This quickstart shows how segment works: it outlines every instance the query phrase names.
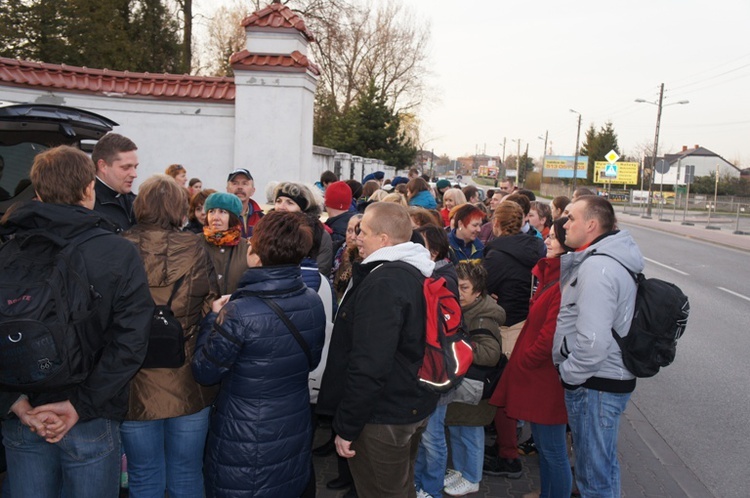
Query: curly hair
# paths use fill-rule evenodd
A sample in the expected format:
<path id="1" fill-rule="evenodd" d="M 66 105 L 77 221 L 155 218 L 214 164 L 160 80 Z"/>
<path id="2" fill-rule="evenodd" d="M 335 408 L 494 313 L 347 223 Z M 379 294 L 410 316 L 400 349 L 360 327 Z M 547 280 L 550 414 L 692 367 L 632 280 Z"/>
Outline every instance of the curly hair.
<path id="1" fill-rule="evenodd" d="M 494 217 L 493 232 L 496 236 L 507 236 L 514 235 L 520 232 L 523 223 L 524 213 L 520 205 L 515 202 L 509 201 L 502 201 L 495 211 Z"/>

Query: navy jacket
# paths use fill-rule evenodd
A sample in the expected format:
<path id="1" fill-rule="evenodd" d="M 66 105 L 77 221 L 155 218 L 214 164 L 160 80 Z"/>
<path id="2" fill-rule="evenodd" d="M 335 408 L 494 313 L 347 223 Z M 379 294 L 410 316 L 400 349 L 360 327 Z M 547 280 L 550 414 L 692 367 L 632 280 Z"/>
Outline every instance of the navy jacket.
<path id="1" fill-rule="evenodd" d="M 324 337 L 325 315 L 321 300 L 315 292 L 304 285 L 297 266 L 283 266 L 251 268 L 245 272 L 238 289 L 218 315 L 210 313 L 203 322 L 192 364 L 195 379 L 202 384 L 221 384 L 210 426 L 205 459 L 206 491 L 207 497 L 299 497 L 311 477 L 311 458 L 312 429 L 307 377 L 310 369 L 306 355 L 286 326 L 258 296 L 274 300 L 299 330 L 312 351 L 315 366 L 320 360 Z"/>

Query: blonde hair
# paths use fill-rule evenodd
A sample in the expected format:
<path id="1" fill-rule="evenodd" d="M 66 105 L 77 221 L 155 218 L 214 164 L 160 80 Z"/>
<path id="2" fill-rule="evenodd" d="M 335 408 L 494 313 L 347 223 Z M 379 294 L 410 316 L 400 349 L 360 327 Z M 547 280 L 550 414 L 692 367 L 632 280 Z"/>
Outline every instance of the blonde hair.
<path id="1" fill-rule="evenodd" d="M 370 214 L 368 221 L 369 226 L 375 234 L 384 234 L 388 235 L 394 245 L 409 241 L 412 234 L 412 225 L 407 208 L 403 205 L 391 202 L 376 202 L 368 206 L 365 211 L 365 215 Z"/>
<path id="2" fill-rule="evenodd" d="M 467 203 L 467 199 L 461 189 L 455 188 L 450 188 L 443 193 L 443 204 L 445 201 L 445 199 L 453 200 L 456 206 L 462 205 Z"/>
<path id="3" fill-rule="evenodd" d="M 381 200 L 383 202 L 392 203 L 396 203 L 405 207 L 409 205 L 405 197 L 401 194 L 396 192 L 392 192 L 384 196 Z"/>

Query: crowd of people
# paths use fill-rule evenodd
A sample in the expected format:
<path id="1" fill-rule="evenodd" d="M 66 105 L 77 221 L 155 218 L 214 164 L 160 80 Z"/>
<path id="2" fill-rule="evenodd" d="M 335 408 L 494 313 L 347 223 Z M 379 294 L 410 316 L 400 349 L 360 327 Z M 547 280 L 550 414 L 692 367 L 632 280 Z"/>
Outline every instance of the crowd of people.
<path id="1" fill-rule="evenodd" d="M 249 169 L 236 168 L 227 175 L 225 191 L 207 190 L 178 163 L 142 182 L 137 195 L 132 191 L 138 165 L 137 146 L 126 137 L 111 132 L 98 141 L 91 156 L 65 145 L 37 155 L 30 175 L 37 199 L 11 208 L 0 223 L 0 237 L 26 241 L 45 230 L 66 241 L 79 241 L 82 233 L 98 232 L 78 244 L 98 306 L 87 319 L 74 357 L 93 351 L 84 380 L 51 392 L 0 388 L 3 442 L 9 465 L 2 497 L 117 497 L 125 461 L 130 497 L 315 497 L 314 457 L 336 453 L 339 475 L 325 485 L 363 498 L 464 496 L 478 491 L 483 473 L 517 480 L 524 473 L 518 451 L 539 453 L 541 498 L 620 496 L 616 445 L 619 419 L 635 386 L 610 332 L 628 333 L 636 287 L 627 270 L 641 271 L 644 259 L 627 231 L 619 230 L 609 201 L 581 190 L 547 204 L 506 178 L 483 199 L 478 189 L 422 177 L 416 169 L 387 180 L 383 172 L 343 181 L 327 170 L 313 186 L 287 180 L 268 185 L 264 207 L 254 199 L 255 185 Z M 423 389 L 416 380 L 425 350 L 424 279 L 442 277 L 462 307 L 464 328 L 474 353 L 473 365 L 458 388 L 442 395 Z M 167 346 L 148 333 L 164 307 L 175 317 L 180 342 Z M 313 435 L 321 420 L 331 424 L 328 442 L 313 449 Z M 533 438 L 518 445 L 517 427 L 529 423 Z M 496 434 L 494 444 L 485 444 L 488 432 Z M 571 459 L 568 431 L 575 451 Z M 590 258 L 595 252 L 612 258 Z"/>

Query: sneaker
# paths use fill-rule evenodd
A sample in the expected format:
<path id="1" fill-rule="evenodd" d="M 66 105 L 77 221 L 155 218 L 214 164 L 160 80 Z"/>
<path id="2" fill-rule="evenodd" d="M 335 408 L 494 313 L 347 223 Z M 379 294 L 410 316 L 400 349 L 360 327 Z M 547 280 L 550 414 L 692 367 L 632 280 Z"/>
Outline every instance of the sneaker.
<path id="1" fill-rule="evenodd" d="M 503 458 L 496 458 L 492 459 L 485 459 L 483 469 L 483 473 L 492 476 L 500 476 L 512 479 L 517 479 L 521 477 L 523 473 L 523 468 L 519 459 L 508 460 Z"/>
<path id="2" fill-rule="evenodd" d="M 432 495 L 431 495 L 423 490 L 424 489 L 419 489 L 417 492 L 416 498 L 433 498 Z"/>
<path id="3" fill-rule="evenodd" d="M 444 493 L 451 496 L 463 496 L 469 494 L 478 492 L 479 488 L 479 483 L 473 483 L 469 481 L 462 477 L 460 477 L 457 482 L 456 482 L 451 486 L 443 488 Z"/>
<path id="4" fill-rule="evenodd" d="M 448 469 L 445 475 L 444 480 L 444 487 L 450 487 L 461 479 L 462 477 L 461 473 L 457 471 L 452 469 Z"/>
<path id="5" fill-rule="evenodd" d="M 518 445 L 518 453 L 527 456 L 532 455 L 538 453 L 537 449 L 532 436 L 530 437 L 524 442 Z"/>

